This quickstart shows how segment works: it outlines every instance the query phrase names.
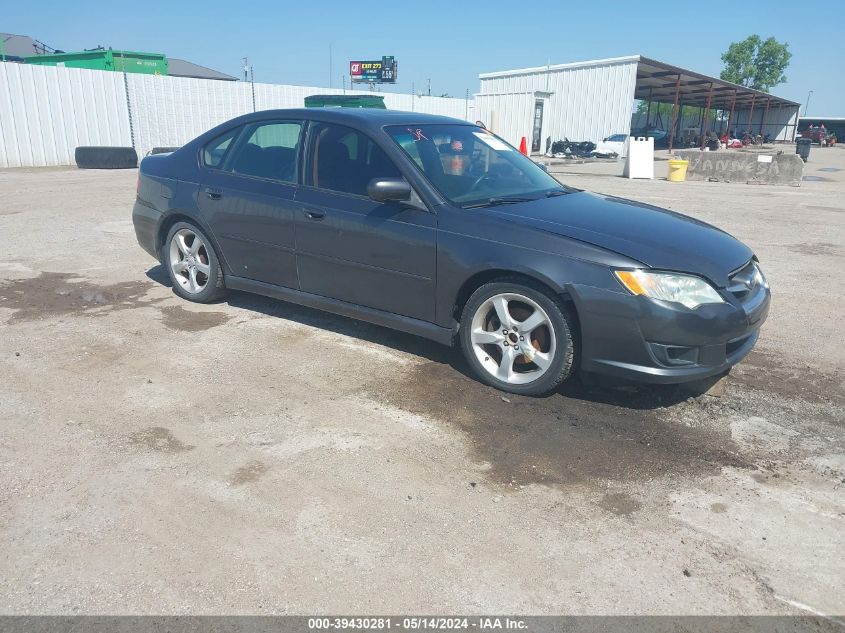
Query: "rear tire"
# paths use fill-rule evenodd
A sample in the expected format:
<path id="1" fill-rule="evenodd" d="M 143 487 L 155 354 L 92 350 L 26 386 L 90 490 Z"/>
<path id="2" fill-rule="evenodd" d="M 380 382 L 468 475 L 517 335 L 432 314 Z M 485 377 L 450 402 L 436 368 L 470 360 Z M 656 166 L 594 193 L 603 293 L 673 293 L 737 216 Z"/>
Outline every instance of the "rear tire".
<path id="1" fill-rule="evenodd" d="M 477 289 L 468 300 L 462 312 L 459 337 L 465 358 L 479 380 L 500 390 L 516 394 L 534 396 L 545 395 L 553 391 L 571 375 L 574 364 L 575 345 L 574 334 L 576 321 L 573 313 L 559 298 L 542 286 L 522 279 L 506 279 L 489 282 Z"/>
<path id="2" fill-rule="evenodd" d="M 223 275 L 217 255 L 209 239 L 196 225 L 186 222 L 178 222 L 170 228 L 162 250 L 162 263 L 166 266 L 175 294 L 190 301 L 201 303 L 207 303 L 217 300 L 226 294 Z"/>

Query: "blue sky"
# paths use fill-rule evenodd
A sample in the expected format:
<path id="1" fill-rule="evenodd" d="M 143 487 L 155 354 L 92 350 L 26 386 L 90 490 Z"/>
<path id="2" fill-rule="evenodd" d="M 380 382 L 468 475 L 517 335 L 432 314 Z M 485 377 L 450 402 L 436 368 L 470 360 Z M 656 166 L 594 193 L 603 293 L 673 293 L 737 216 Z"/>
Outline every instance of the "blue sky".
<path id="1" fill-rule="evenodd" d="M 332 85 L 339 87 L 349 60 L 395 55 L 399 65 L 399 92 L 424 91 L 428 77 L 432 79 L 432 93 L 460 96 L 478 91 L 480 72 L 637 54 L 716 76 L 722 67 L 720 56 L 730 43 L 754 33 L 788 42 L 793 55 L 786 82 L 771 91 L 804 104 L 811 89 L 810 115 L 845 116 L 845 83 L 841 78 L 841 66 L 845 58 L 845 40 L 839 32 L 845 20 L 845 3 L 840 0 L 811 0 L 799 3 L 776 0 L 747 0 L 741 3 L 564 1 L 414 2 L 344 2 L 337 0 L 298 2 L 259 0 L 251 2 L 161 2 L 146 0 L 137 3 L 76 1 L 58 3 L 8 2 L 0 17 L 0 31 L 30 35 L 54 47 L 70 51 L 97 46 L 160 52 L 241 76 L 241 57 L 248 56 L 255 70 L 256 81 L 329 86 L 329 44 L 333 53 Z"/>

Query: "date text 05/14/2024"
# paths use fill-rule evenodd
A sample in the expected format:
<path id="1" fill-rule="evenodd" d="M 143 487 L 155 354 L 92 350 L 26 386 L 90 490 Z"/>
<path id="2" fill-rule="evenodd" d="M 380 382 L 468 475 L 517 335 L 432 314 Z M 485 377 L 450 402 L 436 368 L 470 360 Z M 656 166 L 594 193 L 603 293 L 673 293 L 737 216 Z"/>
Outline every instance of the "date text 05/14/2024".
<path id="1" fill-rule="evenodd" d="M 308 630 L 428 630 L 432 631 L 451 630 L 523 630 L 527 629 L 527 624 L 523 619 L 504 617 L 403 617 L 399 618 L 383 617 L 317 617 L 308 619 Z"/>

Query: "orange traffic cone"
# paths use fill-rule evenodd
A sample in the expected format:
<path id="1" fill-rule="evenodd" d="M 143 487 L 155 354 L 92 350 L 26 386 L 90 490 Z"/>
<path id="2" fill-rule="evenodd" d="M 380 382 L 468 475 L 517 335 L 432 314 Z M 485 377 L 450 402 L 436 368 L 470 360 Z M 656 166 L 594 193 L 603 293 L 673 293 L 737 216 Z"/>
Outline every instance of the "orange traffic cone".
<path id="1" fill-rule="evenodd" d="M 528 156 L 527 143 L 526 137 L 523 136 L 520 141 L 519 150 L 523 155 Z"/>

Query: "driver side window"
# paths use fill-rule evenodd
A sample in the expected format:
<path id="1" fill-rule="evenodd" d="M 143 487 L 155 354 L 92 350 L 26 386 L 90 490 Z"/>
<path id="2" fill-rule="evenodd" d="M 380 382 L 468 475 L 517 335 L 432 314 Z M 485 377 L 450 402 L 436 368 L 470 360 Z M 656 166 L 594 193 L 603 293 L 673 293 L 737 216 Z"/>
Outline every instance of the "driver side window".
<path id="1" fill-rule="evenodd" d="M 310 184 L 319 188 L 360 196 L 367 196 L 367 186 L 372 178 L 402 178 L 401 173 L 394 163 L 378 145 L 363 133 L 348 127 L 333 124 L 317 123 L 315 127 L 313 150 L 311 154 Z"/>

